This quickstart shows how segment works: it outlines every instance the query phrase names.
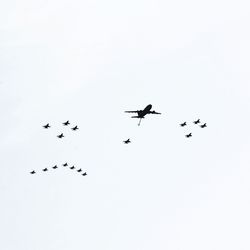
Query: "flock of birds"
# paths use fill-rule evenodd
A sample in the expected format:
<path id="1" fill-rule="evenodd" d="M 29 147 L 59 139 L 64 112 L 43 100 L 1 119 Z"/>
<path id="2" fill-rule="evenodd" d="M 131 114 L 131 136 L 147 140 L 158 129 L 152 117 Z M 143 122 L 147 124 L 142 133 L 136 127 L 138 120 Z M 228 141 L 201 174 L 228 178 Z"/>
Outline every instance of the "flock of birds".
<path id="1" fill-rule="evenodd" d="M 81 168 L 79 169 L 77 169 L 76 168 L 74 165 L 68 168 L 72 170 L 76 169 L 77 172 L 80 173 L 81 173 L 82 176 L 86 176 L 87 174 L 86 172 L 82 173 L 83 172 Z M 42 127 L 45 129 L 47 129 L 51 128 L 50 124 L 48 123 Z M 56 136 L 60 139 L 61 139 L 66 136 L 62 133 Z M 69 126 L 70 124 L 69 120 L 63 123 L 61 123 L 65 126 Z M 72 126 L 71 130 L 75 131 L 79 129 L 77 125 L 73 127 Z M 45 172 L 49 171 L 50 170 L 46 167 L 47 168 L 43 168 L 42 171 Z M 68 167 L 68 163 L 67 162 L 61 165 L 64 167 Z M 57 164 L 56 166 L 55 164 L 52 168 L 53 170 L 54 168 L 54 170 L 58 168 Z M 29 173 L 32 174 L 36 174 L 36 172 L 37 171 L 33 170 Z"/>
<path id="2" fill-rule="evenodd" d="M 200 120 L 201 119 L 199 119 L 192 122 L 197 125 L 198 125 L 202 128 L 206 128 L 207 126 L 207 124 L 206 123 L 199 125 L 201 123 Z M 123 141 L 124 144 L 128 144 L 131 143 L 130 137 L 129 139 Z M 179 125 L 182 127 L 183 127 L 187 126 L 187 122 L 184 122 Z M 192 137 L 192 133 L 188 133 L 190 134 L 186 134 L 185 137 L 188 138 Z"/>

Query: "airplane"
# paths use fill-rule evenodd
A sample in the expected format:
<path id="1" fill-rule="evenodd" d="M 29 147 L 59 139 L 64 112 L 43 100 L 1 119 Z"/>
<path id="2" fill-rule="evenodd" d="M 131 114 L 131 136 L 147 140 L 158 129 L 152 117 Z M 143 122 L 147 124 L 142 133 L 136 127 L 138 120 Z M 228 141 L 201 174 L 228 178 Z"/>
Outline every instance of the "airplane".
<path id="1" fill-rule="evenodd" d="M 37 173 L 33 170 L 33 171 L 29 173 L 31 174 L 33 174 Z"/>
<path id="2" fill-rule="evenodd" d="M 83 169 L 79 169 L 78 171 L 77 169 L 77 172 L 81 172 L 82 170 Z"/>
<path id="3" fill-rule="evenodd" d="M 186 135 L 187 138 L 192 137 L 192 133 L 190 133 Z"/>
<path id="4" fill-rule="evenodd" d="M 200 119 L 197 120 L 192 123 L 196 124 L 200 123 Z"/>
<path id="5" fill-rule="evenodd" d="M 86 172 L 81 175 L 85 176 L 87 175 L 87 174 Z"/>
<path id="6" fill-rule="evenodd" d="M 71 167 L 69 168 L 71 169 L 75 169 L 75 167 L 73 166 Z"/>
<path id="7" fill-rule="evenodd" d="M 70 124 L 69 121 L 67 121 L 62 124 L 65 126 L 66 126 Z"/>
<path id="8" fill-rule="evenodd" d="M 187 125 L 187 123 L 185 122 L 183 123 L 181 123 L 180 126 L 183 127 Z"/>
<path id="9" fill-rule="evenodd" d="M 49 122 L 48 124 L 44 125 L 43 127 L 46 129 L 50 128 Z"/>
<path id="10" fill-rule="evenodd" d="M 44 173 L 45 172 L 49 170 L 46 168 L 43 169 Z"/>
<path id="11" fill-rule="evenodd" d="M 66 163 L 62 165 L 65 167 L 69 165 Z"/>
<path id="12" fill-rule="evenodd" d="M 130 139 L 128 139 L 122 142 L 126 143 L 125 144 L 131 143 Z"/>
<path id="13" fill-rule="evenodd" d="M 148 114 L 162 114 L 155 111 L 151 111 L 152 105 L 150 104 L 146 106 L 143 110 L 131 111 L 124 111 L 127 113 L 137 113 L 137 116 L 133 116 L 130 118 L 139 118 L 140 120 L 138 124 L 138 126 L 140 126 L 141 120 L 141 119 L 146 118 L 144 117 Z"/>
<path id="14" fill-rule="evenodd" d="M 202 124 L 204 125 L 200 125 L 201 128 L 203 128 L 207 127 L 206 123 Z"/>
<path id="15" fill-rule="evenodd" d="M 51 167 L 54 169 L 57 169 L 58 168 L 56 164 L 55 166 Z"/>
<path id="16" fill-rule="evenodd" d="M 60 138 L 63 138 L 64 136 L 62 132 L 61 134 L 56 137 Z"/>
<path id="17" fill-rule="evenodd" d="M 75 130 L 73 131 L 80 129 L 76 126 L 70 129 L 73 129 L 71 130 Z"/>

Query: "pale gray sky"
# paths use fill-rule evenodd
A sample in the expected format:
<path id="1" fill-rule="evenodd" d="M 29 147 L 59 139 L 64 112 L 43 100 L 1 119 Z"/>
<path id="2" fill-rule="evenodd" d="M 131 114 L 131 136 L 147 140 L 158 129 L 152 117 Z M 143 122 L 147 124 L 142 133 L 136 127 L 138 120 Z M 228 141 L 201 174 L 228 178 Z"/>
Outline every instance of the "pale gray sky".
<path id="1" fill-rule="evenodd" d="M 155 1 L 151 0 L 105 1 L 26 0 L 18 1 L 11 0 L 0 3 L 0 105 L 1 117 L 0 141 L 1 159 L 0 190 L 1 203 L 0 210 L 0 249 L 9 250 L 153 250 L 222 250 L 250 250 L 250 219 L 250 153 L 249 115 L 250 101 L 250 46 L 250 6 L 249 1 L 227 1 L 223 0 L 201 1 Z M 123 110 L 143 109 L 149 103 L 163 115 L 146 117 L 141 126 Z M 62 169 L 41 173 L 42 168 L 67 162 L 87 171 L 88 176 L 84 177 L 67 169 Z M 68 119 L 81 129 L 74 133 L 60 125 Z M 207 123 L 209 128 L 203 130 L 190 123 L 198 118 Z M 185 120 L 191 125 L 183 129 L 178 124 Z M 46 131 L 41 126 L 49 121 L 52 128 Z M 65 132 L 65 139 L 59 140 L 55 135 Z M 129 137 L 133 143 L 126 145 L 121 142 Z M 183 135 L 192 131 L 193 137 L 189 140 Z M 33 169 L 37 171 L 36 176 L 28 173 Z"/>

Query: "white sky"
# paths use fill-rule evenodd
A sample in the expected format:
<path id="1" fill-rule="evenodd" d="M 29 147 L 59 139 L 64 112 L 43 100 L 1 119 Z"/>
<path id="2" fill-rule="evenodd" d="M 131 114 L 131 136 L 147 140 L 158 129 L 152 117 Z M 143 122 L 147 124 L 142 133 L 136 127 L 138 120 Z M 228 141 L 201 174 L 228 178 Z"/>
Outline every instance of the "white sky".
<path id="1" fill-rule="evenodd" d="M 11 0 L 0 3 L 0 102 L 1 120 L 0 141 L 1 159 L 0 190 L 1 203 L 0 208 L 0 249 L 9 250 L 129 250 L 222 250 L 250 250 L 250 197 L 250 132 L 250 87 L 249 83 L 250 53 L 250 6 L 249 1 L 227 1 L 223 0 L 201 1 L 155 1 L 151 0 L 105 1 L 26 0 L 18 1 Z M 149 103 L 163 115 L 147 117 L 138 128 L 137 121 L 122 111 L 142 109 Z M 51 166 L 67 162 L 85 170 L 89 175 L 84 177 L 71 170 L 62 168 L 52 171 Z M 81 129 L 74 133 L 60 125 L 68 119 Z M 189 123 L 198 118 L 207 123 L 209 128 L 202 129 Z M 180 129 L 179 122 L 188 121 L 190 126 Z M 49 121 L 52 128 L 46 131 L 41 126 Z M 65 132 L 65 139 L 59 140 L 55 135 Z M 133 143 L 126 145 L 121 142 L 129 137 Z M 192 131 L 193 137 L 189 140 L 183 135 Z M 43 167 L 50 167 L 49 173 L 40 173 Z M 28 173 L 33 169 L 37 171 L 36 176 Z"/>

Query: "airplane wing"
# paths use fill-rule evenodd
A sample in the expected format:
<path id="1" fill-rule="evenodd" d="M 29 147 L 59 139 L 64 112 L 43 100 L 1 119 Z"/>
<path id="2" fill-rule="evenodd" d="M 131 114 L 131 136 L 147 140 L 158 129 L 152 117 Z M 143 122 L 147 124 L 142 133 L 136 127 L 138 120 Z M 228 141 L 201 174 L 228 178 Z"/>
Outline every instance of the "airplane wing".
<path id="1" fill-rule="evenodd" d="M 150 111 L 147 113 L 152 114 L 161 114 L 161 113 L 154 111 Z"/>
<path id="2" fill-rule="evenodd" d="M 141 111 L 139 110 L 135 111 L 124 111 L 127 113 L 137 113 Z"/>

